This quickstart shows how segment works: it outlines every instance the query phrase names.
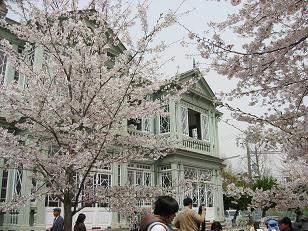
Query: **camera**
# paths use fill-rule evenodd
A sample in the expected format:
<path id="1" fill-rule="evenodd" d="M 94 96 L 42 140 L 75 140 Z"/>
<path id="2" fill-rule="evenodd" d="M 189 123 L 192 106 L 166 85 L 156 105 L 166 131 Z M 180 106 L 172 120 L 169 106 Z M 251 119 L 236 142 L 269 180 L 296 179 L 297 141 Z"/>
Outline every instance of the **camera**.
<path id="1" fill-rule="evenodd" d="M 199 207 L 198 211 L 198 215 L 199 213 L 200 215 L 205 207 L 205 204 L 201 204 Z"/>

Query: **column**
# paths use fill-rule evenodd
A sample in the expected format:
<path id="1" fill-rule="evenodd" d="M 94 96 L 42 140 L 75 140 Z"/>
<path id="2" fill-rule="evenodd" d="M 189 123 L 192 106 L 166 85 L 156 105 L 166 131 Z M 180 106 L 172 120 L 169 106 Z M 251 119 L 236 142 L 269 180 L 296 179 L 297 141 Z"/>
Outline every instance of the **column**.
<path id="1" fill-rule="evenodd" d="M 176 163 L 171 163 L 171 170 L 172 182 L 172 186 L 179 184 L 179 173 L 178 164 Z"/>
<path id="2" fill-rule="evenodd" d="M 177 192 L 179 196 L 178 195 L 178 200 L 180 207 L 183 207 L 184 192 L 185 188 L 184 175 L 184 165 L 182 164 L 178 164 L 178 174 L 177 181 L 178 179 L 177 184 Z"/>
<path id="3" fill-rule="evenodd" d="M 176 105 L 174 101 L 173 101 L 169 103 L 169 107 L 170 121 L 170 137 L 175 138 L 177 134 L 177 128 L 176 111 Z"/>
<path id="4" fill-rule="evenodd" d="M 19 210 L 18 221 L 18 225 L 20 228 L 20 230 L 28 231 L 30 228 L 31 230 L 29 222 L 30 220 L 30 202 L 27 202 L 26 205 Z M 22 180 L 21 195 L 29 195 L 31 192 L 32 187 L 32 183 L 30 182 L 32 174 L 28 171 L 24 170 L 22 172 Z"/>
<path id="5" fill-rule="evenodd" d="M 220 170 L 214 170 L 215 182 L 215 193 L 216 191 L 215 202 L 216 212 L 215 216 L 217 220 L 222 220 L 224 219 L 223 216 L 224 209 L 223 204 L 223 199 L 222 184 Z"/>
<path id="6" fill-rule="evenodd" d="M 35 225 L 35 230 L 38 231 L 44 231 L 46 230 L 45 217 L 45 204 L 44 200 L 37 200 L 36 203 L 36 208 Z M 51 216 L 52 216 L 51 212 L 50 215 Z"/>
<path id="7" fill-rule="evenodd" d="M 113 169 L 113 177 L 117 176 L 116 184 L 114 183 L 115 181 L 113 183 L 114 187 L 115 185 L 119 186 L 127 184 L 127 163 L 122 163 L 124 164 L 114 164 Z M 120 214 L 117 212 L 113 212 L 112 215 L 112 228 L 119 228 L 126 227 L 126 220 L 120 218 Z M 120 175 L 120 180 L 119 177 L 119 173 Z M 120 169 L 120 173 L 119 172 Z M 120 168 L 119 167 L 120 165 Z"/>
<path id="8" fill-rule="evenodd" d="M 214 112 L 211 110 L 209 113 L 209 121 L 210 125 L 209 123 L 210 129 L 210 140 L 211 150 L 211 154 L 212 156 L 216 156 L 216 134 L 215 123 Z"/>
<path id="9" fill-rule="evenodd" d="M 12 200 L 13 191 L 14 181 L 14 169 L 10 169 L 9 171 L 8 169 L 8 178 L 7 191 L 6 200 L 8 203 L 8 201 Z M 11 217 L 9 211 L 4 214 L 4 227 L 8 227 L 8 228 L 12 226 L 11 221 Z"/>
<path id="10" fill-rule="evenodd" d="M 215 152 L 216 150 L 215 156 L 219 158 L 220 158 L 219 147 L 218 132 L 218 117 L 217 119 L 215 112 L 214 115 L 214 124 L 215 134 L 214 132 L 215 138 Z"/>
<path id="11" fill-rule="evenodd" d="M 180 101 L 176 103 L 176 121 L 177 131 L 177 135 L 179 139 L 182 139 L 183 134 L 182 129 L 182 121 L 181 106 Z"/>

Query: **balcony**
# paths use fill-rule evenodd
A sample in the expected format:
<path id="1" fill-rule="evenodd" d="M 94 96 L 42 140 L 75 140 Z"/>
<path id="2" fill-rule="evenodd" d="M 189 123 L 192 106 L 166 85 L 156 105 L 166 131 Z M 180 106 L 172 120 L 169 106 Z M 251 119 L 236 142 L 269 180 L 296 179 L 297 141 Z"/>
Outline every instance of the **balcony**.
<path id="1" fill-rule="evenodd" d="M 134 129 L 132 129 L 128 128 L 127 131 L 130 135 L 135 136 L 137 136 L 142 137 L 147 135 L 147 133 L 146 132 Z"/>
<path id="2" fill-rule="evenodd" d="M 202 154 L 211 155 L 211 147 L 210 143 L 206 141 L 193 138 L 187 136 L 183 136 L 182 141 L 180 141 L 179 146 L 180 149 L 187 150 L 192 152 L 196 152 Z M 133 129 L 127 129 L 127 131 L 130 135 L 139 137 L 143 137 L 147 135 L 148 133 L 141 131 Z"/>
<path id="3" fill-rule="evenodd" d="M 183 137 L 182 144 L 182 148 L 189 151 L 196 152 L 203 154 L 211 155 L 211 147 L 209 143 L 205 141 L 200 140 L 188 137 Z"/>

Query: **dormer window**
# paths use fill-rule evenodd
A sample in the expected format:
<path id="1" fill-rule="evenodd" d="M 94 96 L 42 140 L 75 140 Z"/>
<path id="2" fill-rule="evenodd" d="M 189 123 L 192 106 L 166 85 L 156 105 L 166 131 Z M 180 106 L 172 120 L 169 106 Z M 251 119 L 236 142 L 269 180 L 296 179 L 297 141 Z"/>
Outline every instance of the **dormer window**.
<path id="1" fill-rule="evenodd" d="M 181 120 L 182 134 L 189 137 L 196 139 L 203 140 L 209 140 L 209 123 L 208 116 L 207 114 L 203 114 L 199 112 L 183 106 L 181 106 Z"/>

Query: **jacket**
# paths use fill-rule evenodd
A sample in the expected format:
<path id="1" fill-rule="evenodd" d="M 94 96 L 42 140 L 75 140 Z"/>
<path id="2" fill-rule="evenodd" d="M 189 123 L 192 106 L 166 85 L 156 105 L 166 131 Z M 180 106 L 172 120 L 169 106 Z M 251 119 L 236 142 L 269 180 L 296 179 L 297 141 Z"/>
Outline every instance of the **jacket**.
<path id="1" fill-rule="evenodd" d="M 200 215 L 193 209 L 191 209 L 187 206 L 185 206 L 177 215 L 174 221 L 175 227 L 181 230 L 182 231 L 198 231 L 200 223 L 204 222 L 205 220 L 205 211 L 203 210 L 201 215 Z"/>
<path id="2" fill-rule="evenodd" d="M 53 227 L 52 225 L 51 231 L 63 231 L 64 229 L 64 220 L 62 216 L 60 216 L 56 218 L 55 219 L 53 223 Z"/>
<path id="3" fill-rule="evenodd" d="M 79 224 L 75 224 L 74 227 L 74 231 L 86 231 L 86 227 L 85 227 L 84 223 L 77 223 Z"/>

